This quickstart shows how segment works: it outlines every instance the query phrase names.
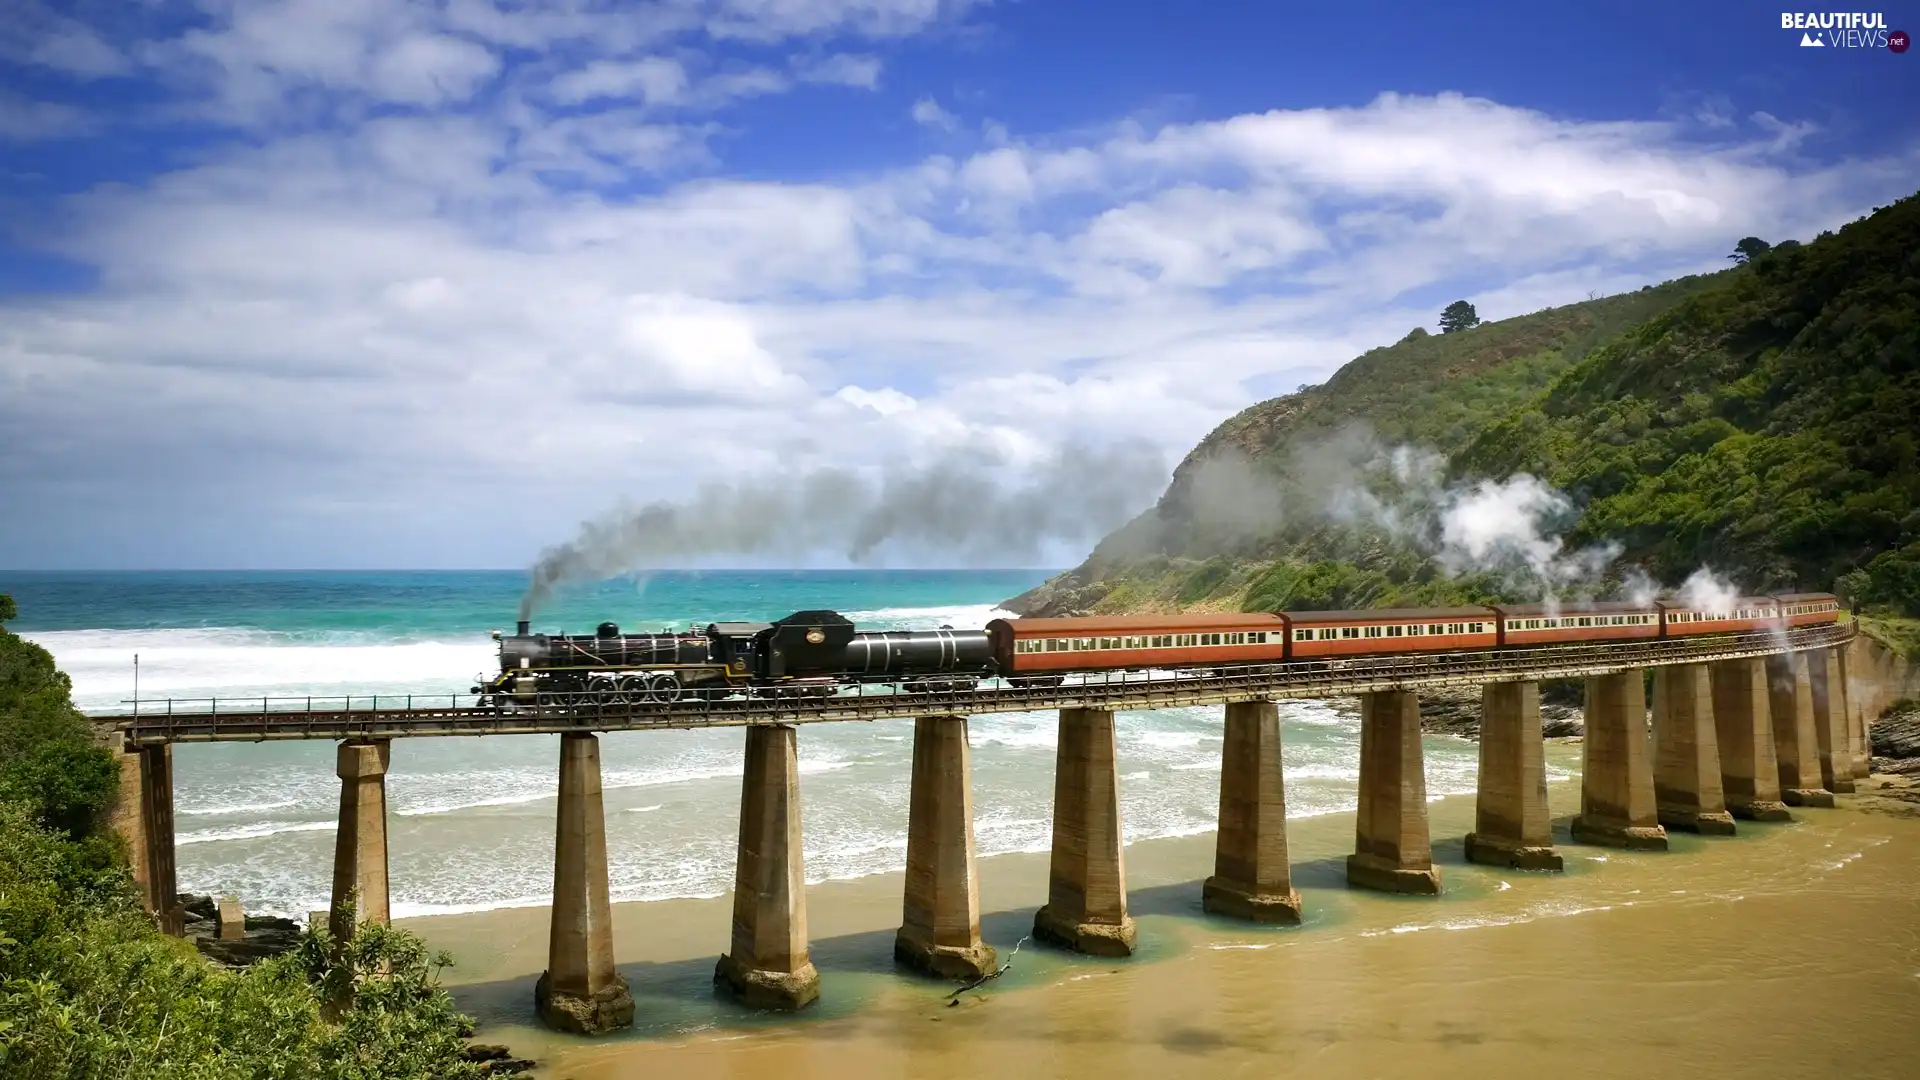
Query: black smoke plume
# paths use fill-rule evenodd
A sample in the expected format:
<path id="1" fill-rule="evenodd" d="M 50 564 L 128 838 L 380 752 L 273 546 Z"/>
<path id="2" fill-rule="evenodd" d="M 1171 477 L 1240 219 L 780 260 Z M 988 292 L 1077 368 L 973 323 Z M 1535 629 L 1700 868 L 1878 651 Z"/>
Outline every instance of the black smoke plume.
<path id="1" fill-rule="evenodd" d="M 874 481 L 848 470 L 824 469 L 786 480 L 706 485 L 685 502 L 623 503 L 581 526 L 576 538 L 545 550 L 531 571 L 519 618 L 528 620 L 562 585 L 673 565 L 674 561 L 719 556 L 781 556 L 800 562 L 820 552 L 841 555 L 857 565 L 880 565 L 887 555 L 958 560 L 967 565 L 1013 565 L 1040 555 L 1047 542 L 1095 542 L 1139 512 L 1163 488 L 1168 474 L 1159 451 L 1142 440 L 1101 447 L 1069 446 L 1046 460 L 997 480 L 1004 463 L 984 449 L 953 454 L 924 468 L 897 470 Z"/>

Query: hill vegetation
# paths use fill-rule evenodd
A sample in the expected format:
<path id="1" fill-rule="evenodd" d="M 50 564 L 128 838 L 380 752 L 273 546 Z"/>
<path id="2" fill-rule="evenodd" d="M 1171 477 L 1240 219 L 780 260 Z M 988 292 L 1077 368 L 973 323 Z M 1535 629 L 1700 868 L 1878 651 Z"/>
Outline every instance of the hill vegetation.
<path id="1" fill-rule="evenodd" d="M 101 823 L 118 785 L 118 763 L 71 704 L 70 683 L 47 652 L 0 627 L 0 1075 L 13 1080 L 130 1080 L 189 1077 L 205 1080 L 454 1080 L 486 1074 L 462 1057 L 470 1025 L 434 978 L 447 959 L 429 956 L 418 939 L 402 931 L 364 926 L 350 941 L 334 942 L 323 930 L 304 938 L 296 950 L 241 971 L 215 966 L 185 941 L 160 934 L 139 904 L 118 840 Z M 0 594 L 0 624 L 14 618 L 14 601 Z"/>
<path id="2" fill-rule="evenodd" d="M 1256 404 L 1220 425 L 1182 462 L 1160 503 L 1102 542 L 1083 565 L 1008 603 L 1030 615 L 1205 608 L 1263 610 L 1442 604 L 1675 585 L 1704 566 L 1745 590 L 1835 589 L 1877 611 L 1920 613 L 1920 473 L 1914 419 L 1920 407 L 1920 197 L 1912 197 L 1811 242 L 1763 249 L 1729 270 L 1440 335 L 1415 332 L 1351 361 L 1324 385 Z M 1541 529 L 1498 559 L 1444 557 L 1442 510 L 1470 504 L 1470 495 L 1534 501 Z"/>

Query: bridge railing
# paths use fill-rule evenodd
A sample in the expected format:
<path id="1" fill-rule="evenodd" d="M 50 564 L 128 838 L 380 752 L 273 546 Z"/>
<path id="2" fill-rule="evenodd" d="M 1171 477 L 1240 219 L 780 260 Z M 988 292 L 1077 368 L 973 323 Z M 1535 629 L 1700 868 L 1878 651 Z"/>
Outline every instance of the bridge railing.
<path id="1" fill-rule="evenodd" d="M 1842 644 L 1853 636 L 1850 626 L 1831 625 L 1742 634 L 1295 662 L 1230 668 L 1069 673 L 1055 686 L 999 678 L 914 689 L 893 684 L 854 683 L 812 695 L 784 693 L 780 687 L 673 701 L 635 701 L 631 695 L 588 692 L 526 703 L 480 704 L 471 693 L 151 700 L 139 702 L 139 713 L 111 716 L 134 742 L 217 741 L 534 733 L 688 728 L 764 723 L 802 723 L 948 714 L 972 715 L 1077 706 L 1136 709 L 1255 699 L 1330 697 L 1394 688 L 1421 688 L 1531 678 L 1579 677 L 1632 668 L 1765 655 Z"/>

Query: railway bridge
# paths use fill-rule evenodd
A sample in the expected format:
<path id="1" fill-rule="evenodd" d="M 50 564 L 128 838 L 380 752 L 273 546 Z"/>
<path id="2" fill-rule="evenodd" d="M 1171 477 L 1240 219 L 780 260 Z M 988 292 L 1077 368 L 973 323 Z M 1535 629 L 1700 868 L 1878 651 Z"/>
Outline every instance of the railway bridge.
<path id="1" fill-rule="evenodd" d="M 742 726 L 747 728 L 732 937 L 715 976 L 753 1006 L 795 1009 L 817 998 L 819 977 L 809 958 L 801 846 L 796 729 L 805 723 L 914 719 L 904 910 L 895 953 L 907 965 L 951 978 L 974 978 L 993 969 L 996 956 L 980 935 L 967 727 L 969 715 L 1057 708 L 1059 717 L 1049 893 L 1034 922 L 1037 937 L 1099 956 L 1128 956 L 1136 943 L 1125 890 L 1114 724 L 1117 710 L 1223 704 L 1225 729 L 1215 872 L 1202 886 L 1207 911 L 1271 924 L 1299 921 L 1286 840 L 1279 700 L 1357 695 L 1363 700 L 1357 841 L 1347 867 L 1350 886 L 1431 895 L 1442 886 L 1431 856 L 1417 694 L 1437 687 L 1482 686 L 1483 709 L 1476 825 L 1465 846 L 1471 861 L 1530 870 L 1560 870 L 1547 807 L 1539 681 L 1586 679 L 1582 805 L 1571 832 L 1576 843 L 1664 850 L 1669 828 L 1732 834 L 1736 819 L 1788 820 L 1791 806 L 1828 806 L 1867 771 L 1865 720 L 1884 688 L 1848 681 L 1848 624 L 1742 634 L 1276 664 L 1205 672 L 1126 671 L 1070 676 L 1060 685 L 905 691 L 897 686 L 851 685 L 828 697 L 631 702 L 618 698 L 500 710 L 467 695 L 136 702 L 133 716 L 117 715 L 123 764 L 123 821 L 147 908 L 174 934 L 184 926 L 175 877 L 170 748 L 180 742 L 336 739 L 341 798 L 329 922 L 342 933 L 349 918 L 385 923 L 389 916 L 385 779 L 394 739 L 543 733 L 561 735 L 549 965 L 535 992 L 542 1019 L 559 1029 L 594 1033 L 631 1022 L 633 1001 L 615 967 L 597 734 L 610 731 Z"/>

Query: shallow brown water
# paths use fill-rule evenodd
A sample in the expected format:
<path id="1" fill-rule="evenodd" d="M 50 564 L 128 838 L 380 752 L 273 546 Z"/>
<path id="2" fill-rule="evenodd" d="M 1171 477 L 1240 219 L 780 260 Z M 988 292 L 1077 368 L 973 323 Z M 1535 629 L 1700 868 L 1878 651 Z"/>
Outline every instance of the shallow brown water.
<path id="1" fill-rule="evenodd" d="M 624 905 L 617 912 L 618 953 L 641 1012 L 634 1031 L 597 1042 L 557 1037 L 531 1026 L 532 981 L 544 963 L 544 908 L 418 920 L 408 924 L 463 958 L 456 995 L 486 1025 L 481 1036 L 542 1060 L 542 1076 L 597 1080 L 649 1076 L 858 1080 L 986 1073 L 995 1077 L 1468 1076 L 1487 1078 L 1662 1076 L 1920 1078 L 1920 821 L 1846 809 L 1806 812 L 1791 826 L 1746 825 L 1731 840 L 1676 836 L 1670 854 L 1621 853 L 1570 844 L 1558 823 L 1566 875 L 1507 874 L 1463 863 L 1459 837 L 1471 826 L 1471 798 L 1432 803 L 1431 818 L 1447 893 L 1438 899 L 1385 897 L 1343 888 L 1339 860 L 1351 846 L 1351 814 L 1290 822 L 1296 878 L 1309 912 L 1306 926 L 1280 931 L 1213 919 L 1200 913 L 1198 881 L 1212 869 L 1210 835 L 1128 847 L 1130 896 L 1143 948 L 1129 961 L 1098 961 L 1024 945 L 1005 979 L 949 1008 L 946 985 L 893 972 L 890 951 L 901 899 L 899 874 L 812 886 L 808 895 L 823 1001 L 798 1017 L 749 1014 L 712 995 L 708 982 L 729 921 L 725 899 Z M 1004 955 L 1024 933 L 1045 887 L 1045 855 L 985 859 L 981 867 L 986 936 Z M 1579 798 L 1572 784 L 1553 789 L 1556 813 L 1569 814 Z"/>

